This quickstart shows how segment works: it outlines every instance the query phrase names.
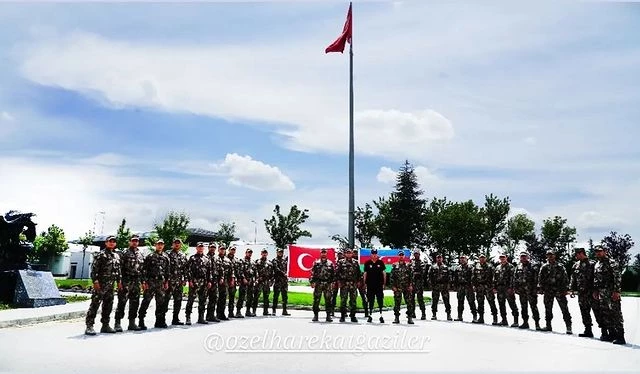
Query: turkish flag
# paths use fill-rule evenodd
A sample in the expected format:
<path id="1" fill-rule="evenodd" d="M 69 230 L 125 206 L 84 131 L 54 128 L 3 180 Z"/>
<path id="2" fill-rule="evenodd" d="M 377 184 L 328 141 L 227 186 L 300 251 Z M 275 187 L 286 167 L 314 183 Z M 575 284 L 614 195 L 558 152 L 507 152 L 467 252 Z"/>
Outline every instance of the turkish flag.
<path id="1" fill-rule="evenodd" d="M 346 20 L 341 35 L 330 45 L 325 49 L 325 53 L 338 52 L 343 53 L 346 43 L 351 43 L 352 35 L 352 7 L 351 2 L 348 11 Z"/>
<path id="2" fill-rule="evenodd" d="M 314 262 L 320 258 L 320 252 L 321 248 L 311 248 L 293 245 L 289 245 L 289 277 L 294 278 L 303 278 L 308 279 L 311 275 L 311 270 Z M 327 258 L 335 263 L 335 248 L 327 248 Z"/>

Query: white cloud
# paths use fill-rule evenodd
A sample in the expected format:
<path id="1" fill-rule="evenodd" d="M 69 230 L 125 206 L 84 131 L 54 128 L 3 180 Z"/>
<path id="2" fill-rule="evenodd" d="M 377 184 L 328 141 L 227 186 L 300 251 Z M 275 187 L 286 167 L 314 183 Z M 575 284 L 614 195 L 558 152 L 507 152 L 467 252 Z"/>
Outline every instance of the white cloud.
<path id="1" fill-rule="evenodd" d="M 414 171 L 421 187 L 433 188 L 434 184 L 438 183 L 442 181 L 439 177 L 428 168 L 423 166 L 415 166 Z M 376 177 L 376 181 L 386 184 L 395 184 L 397 175 L 397 172 L 388 167 L 384 166 L 380 168 L 380 169 Z"/>
<path id="2" fill-rule="evenodd" d="M 537 143 L 537 139 L 534 137 L 526 137 L 524 140 L 525 143 L 529 145 L 535 145 Z"/>
<path id="3" fill-rule="evenodd" d="M 395 182 L 396 180 L 397 172 L 388 167 L 381 167 L 376 177 L 377 181 L 383 183 L 387 184 L 391 184 Z"/>
<path id="4" fill-rule="evenodd" d="M 0 114 L 0 118 L 5 121 L 14 121 L 15 119 L 9 112 L 3 111 Z"/>
<path id="5" fill-rule="evenodd" d="M 228 182 L 234 185 L 241 186 L 257 190 L 288 191 L 295 189 L 295 185 L 288 176 L 282 173 L 278 167 L 272 166 L 251 158 L 250 156 L 241 156 L 234 153 L 232 154 L 227 154 L 223 162 L 212 165 L 214 170 L 223 172 L 228 175 Z"/>

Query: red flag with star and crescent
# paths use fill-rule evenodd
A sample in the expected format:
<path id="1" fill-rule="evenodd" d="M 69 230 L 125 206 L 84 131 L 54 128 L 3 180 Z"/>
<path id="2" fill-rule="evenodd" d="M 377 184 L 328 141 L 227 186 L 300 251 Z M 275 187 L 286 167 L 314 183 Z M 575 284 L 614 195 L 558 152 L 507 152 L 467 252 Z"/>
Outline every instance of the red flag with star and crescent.
<path id="1" fill-rule="evenodd" d="M 348 11 L 346 20 L 341 35 L 330 45 L 325 49 L 325 53 L 336 52 L 343 53 L 346 43 L 351 43 L 353 27 L 352 26 L 352 6 L 351 2 Z"/>
<path id="2" fill-rule="evenodd" d="M 310 278 L 313 263 L 320 258 L 320 252 L 321 248 L 312 248 L 293 245 L 289 245 L 289 272 L 288 276 L 292 278 L 303 278 L 307 279 Z M 327 248 L 327 258 L 335 263 L 335 248 Z"/>

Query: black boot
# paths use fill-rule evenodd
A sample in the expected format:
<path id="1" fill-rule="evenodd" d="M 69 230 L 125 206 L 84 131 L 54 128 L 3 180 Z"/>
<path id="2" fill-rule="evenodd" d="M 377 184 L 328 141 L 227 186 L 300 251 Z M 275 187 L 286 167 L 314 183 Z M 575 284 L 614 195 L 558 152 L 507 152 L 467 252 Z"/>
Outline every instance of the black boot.
<path id="1" fill-rule="evenodd" d="M 414 324 L 412 317 L 408 317 L 407 323 L 410 324 Z"/>
<path id="2" fill-rule="evenodd" d="M 139 318 L 139 322 L 138 325 L 141 331 L 142 330 L 147 330 L 147 328 L 144 322 L 144 318 Z"/>
<path id="3" fill-rule="evenodd" d="M 572 335 L 572 325 L 571 321 L 565 321 L 566 327 L 566 334 L 571 335 Z"/>
<path id="4" fill-rule="evenodd" d="M 93 325 L 87 325 L 85 331 L 85 335 L 89 335 L 92 336 L 96 335 L 96 333 L 93 327 Z"/>
<path id="5" fill-rule="evenodd" d="M 123 330 L 121 326 L 121 321 L 120 319 L 116 319 L 115 321 L 114 330 L 117 332 L 123 332 Z"/>
<path id="6" fill-rule="evenodd" d="M 263 316 L 270 316 L 269 311 L 268 313 L 268 308 L 265 307 L 263 310 Z"/>
<path id="7" fill-rule="evenodd" d="M 396 315 L 393 322 L 391 323 L 395 324 L 399 324 L 400 323 L 399 318 L 399 317 L 400 316 Z"/>
<path id="8" fill-rule="evenodd" d="M 594 337 L 591 326 L 585 326 L 585 329 L 583 333 L 578 334 L 579 337 L 585 337 L 592 338 Z"/>
<path id="9" fill-rule="evenodd" d="M 453 320 L 456 321 L 460 321 L 464 320 L 462 318 L 462 312 L 459 311 L 456 319 Z"/>
<path id="10" fill-rule="evenodd" d="M 326 320 L 326 322 L 332 322 L 333 320 L 332 318 L 332 314 L 331 313 L 327 313 Z"/>
<path id="11" fill-rule="evenodd" d="M 289 316 L 292 314 L 288 313 L 286 305 L 284 307 L 283 305 L 283 310 L 282 315 L 285 316 Z"/>
<path id="12" fill-rule="evenodd" d="M 372 317 L 370 314 L 367 318 L 367 322 L 370 323 L 372 323 Z"/>
<path id="13" fill-rule="evenodd" d="M 135 318 L 131 319 L 129 319 L 129 323 L 128 328 L 129 331 L 139 331 L 141 330 L 139 326 L 137 326 L 135 322 Z"/>
<path id="14" fill-rule="evenodd" d="M 197 323 L 200 324 L 208 324 L 208 322 L 206 321 L 204 317 L 204 313 L 199 313 L 198 319 Z"/>
<path id="15" fill-rule="evenodd" d="M 436 312 L 432 312 L 432 316 L 431 320 L 437 320 Z"/>
<path id="16" fill-rule="evenodd" d="M 501 319 L 500 323 L 498 324 L 501 326 L 508 326 L 508 322 L 507 321 L 506 316 L 503 316 Z"/>
<path id="17" fill-rule="evenodd" d="M 477 313 L 472 313 L 472 323 L 479 323 L 476 321 L 478 321 L 477 317 Z"/>
<path id="18" fill-rule="evenodd" d="M 524 319 L 522 324 L 519 326 L 518 327 L 518 328 L 523 329 L 529 329 L 528 319 Z"/>
<path id="19" fill-rule="evenodd" d="M 346 321 L 346 317 L 345 314 L 341 314 L 341 316 L 339 320 L 339 322 L 344 322 Z"/>
<path id="20" fill-rule="evenodd" d="M 544 328 L 541 329 L 541 331 L 550 332 L 552 331 L 551 322 L 550 320 L 546 320 L 546 324 Z"/>
<path id="21" fill-rule="evenodd" d="M 534 321 L 535 325 L 535 330 L 538 331 L 543 331 L 541 327 L 540 328 L 539 320 L 536 320 Z"/>
<path id="22" fill-rule="evenodd" d="M 186 315 L 186 319 L 185 323 L 186 325 L 190 325 L 192 324 L 191 321 L 190 315 Z"/>
<path id="23" fill-rule="evenodd" d="M 354 316 L 356 315 L 350 317 L 350 321 L 353 322 L 357 323 L 358 321 L 358 319 Z"/>
<path id="24" fill-rule="evenodd" d="M 626 343 L 625 337 L 624 336 L 624 332 L 616 331 L 615 335 L 615 339 L 611 342 L 614 344 L 619 345 L 625 345 Z"/>
<path id="25" fill-rule="evenodd" d="M 173 316 L 172 323 L 170 324 L 175 325 L 184 325 L 184 323 L 180 321 L 178 316 L 179 315 L 175 314 Z"/>
<path id="26" fill-rule="evenodd" d="M 319 318 L 318 317 L 318 312 L 314 312 L 314 315 L 312 319 L 312 322 L 318 322 Z"/>
<path id="27" fill-rule="evenodd" d="M 238 308 L 235 315 L 236 318 L 246 318 L 242 315 L 241 311 L 241 310 L 242 309 Z"/>
<path id="28" fill-rule="evenodd" d="M 116 333 L 116 331 L 110 327 L 108 323 L 103 323 L 100 332 L 103 333 Z"/>
<path id="29" fill-rule="evenodd" d="M 165 317 L 163 316 L 161 317 L 160 318 L 158 322 L 157 320 L 157 326 L 155 327 L 162 328 L 168 328 L 168 325 L 166 324 Z"/>
<path id="30" fill-rule="evenodd" d="M 423 320 L 426 320 L 426 314 L 424 309 L 422 309 L 421 312 L 421 318 L 419 319 Z"/>
<path id="31" fill-rule="evenodd" d="M 384 319 L 381 315 L 379 318 L 379 321 L 380 323 L 384 323 Z"/>
<path id="32" fill-rule="evenodd" d="M 483 314 L 480 314 L 478 318 L 473 320 L 472 323 L 477 324 L 484 324 L 484 318 Z"/>
<path id="33" fill-rule="evenodd" d="M 447 312 L 447 320 L 449 321 L 453 321 L 452 316 L 451 318 L 451 313 L 449 312 Z"/>
<path id="34" fill-rule="evenodd" d="M 519 317 L 518 316 L 514 316 L 514 321 L 512 325 L 509 327 L 518 328 L 519 328 L 519 324 L 518 321 Z"/>
<path id="35" fill-rule="evenodd" d="M 497 318 L 497 315 L 493 315 L 493 320 L 492 325 L 496 326 L 499 325 Z"/>
<path id="36" fill-rule="evenodd" d="M 600 339 L 602 341 L 609 342 L 613 342 L 613 341 L 615 338 L 610 330 L 602 328 L 601 331 L 602 331 Z"/>

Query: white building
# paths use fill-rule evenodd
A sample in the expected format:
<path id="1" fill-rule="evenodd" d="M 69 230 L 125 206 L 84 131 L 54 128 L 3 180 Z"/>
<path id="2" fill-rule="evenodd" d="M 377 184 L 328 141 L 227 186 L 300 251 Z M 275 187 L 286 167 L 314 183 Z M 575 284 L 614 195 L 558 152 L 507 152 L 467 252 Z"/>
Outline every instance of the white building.
<path id="1" fill-rule="evenodd" d="M 71 244 L 68 252 L 70 252 L 68 278 L 71 279 L 89 279 L 91 276 L 91 266 L 93 262 L 93 258 L 101 249 L 97 246 L 88 246 L 85 252 L 83 245 Z"/>

